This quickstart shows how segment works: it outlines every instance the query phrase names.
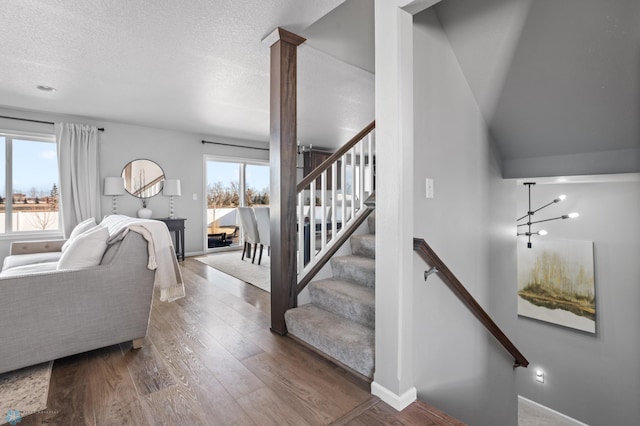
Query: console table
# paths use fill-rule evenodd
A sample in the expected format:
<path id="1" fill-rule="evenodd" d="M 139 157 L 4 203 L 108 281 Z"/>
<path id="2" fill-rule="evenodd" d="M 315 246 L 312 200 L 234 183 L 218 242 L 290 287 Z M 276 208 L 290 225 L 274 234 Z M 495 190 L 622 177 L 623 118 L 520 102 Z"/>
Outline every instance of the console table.
<path id="1" fill-rule="evenodd" d="M 185 257 L 184 246 L 184 242 L 185 218 L 154 218 L 154 219 L 165 223 L 169 231 L 174 233 L 175 237 L 175 243 L 176 255 L 178 259 L 184 261 Z"/>

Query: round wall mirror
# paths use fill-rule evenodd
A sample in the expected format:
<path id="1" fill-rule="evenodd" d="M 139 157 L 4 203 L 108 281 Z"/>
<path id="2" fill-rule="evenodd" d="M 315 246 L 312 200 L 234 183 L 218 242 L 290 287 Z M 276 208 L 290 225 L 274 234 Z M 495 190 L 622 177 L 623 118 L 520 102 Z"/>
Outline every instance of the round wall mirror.
<path id="1" fill-rule="evenodd" d="M 130 162 L 123 168 L 122 175 L 124 182 L 125 190 L 130 194 L 139 198 L 146 199 L 159 194 L 162 190 L 165 177 L 163 170 L 158 164 L 151 160 L 145 159 L 138 159 Z"/>

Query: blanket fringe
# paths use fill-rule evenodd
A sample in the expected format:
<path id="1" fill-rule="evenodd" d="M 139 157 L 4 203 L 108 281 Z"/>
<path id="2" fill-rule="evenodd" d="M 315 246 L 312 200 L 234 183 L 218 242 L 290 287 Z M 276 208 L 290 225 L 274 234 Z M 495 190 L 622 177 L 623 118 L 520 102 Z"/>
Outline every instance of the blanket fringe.
<path id="1" fill-rule="evenodd" d="M 185 290 L 183 284 L 177 284 L 179 285 L 174 285 L 170 287 L 161 289 L 160 298 L 161 301 L 171 302 L 180 298 L 185 297 Z"/>

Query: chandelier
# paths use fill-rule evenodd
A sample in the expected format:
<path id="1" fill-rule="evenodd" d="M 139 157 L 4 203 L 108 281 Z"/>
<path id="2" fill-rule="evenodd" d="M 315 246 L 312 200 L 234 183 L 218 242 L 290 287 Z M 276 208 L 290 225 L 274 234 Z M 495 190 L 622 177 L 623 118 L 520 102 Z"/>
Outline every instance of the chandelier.
<path id="1" fill-rule="evenodd" d="M 524 185 L 528 187 L 528 210 L 525 215 L 517 219 L 517 228 L 523 227 L 527 227 L 527 232 L 517 232 L 517 236 L 526 236 L 528 240 L 527 245 L 528 248 L 532 248 L 531 236 L 536 235 L 542 236 L 547 235 L 547 231 L 543 229 L 535 231 L 532 230 L 532 225 L 562 219 L 562 220 L 576 218 L 580 215 L 575 212 L 555 217 L 533 221 L 532 219 L 534 214 L 547 207 L 562 201 L 566 199 L 566 195 L 560 195 L 550 202 L 532 211 L 531 202 L 531 187 L 537 183 L 533 182 L 524 182 Z M 528 220 L 524 223 L 518 223 L 524 219 Z"/>

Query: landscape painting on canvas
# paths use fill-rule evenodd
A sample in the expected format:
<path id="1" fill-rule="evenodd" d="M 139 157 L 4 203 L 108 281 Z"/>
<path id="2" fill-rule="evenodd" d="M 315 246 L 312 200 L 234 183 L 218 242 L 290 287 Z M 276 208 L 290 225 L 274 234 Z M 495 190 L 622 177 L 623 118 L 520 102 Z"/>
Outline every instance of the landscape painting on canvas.
<path id="1" fill-rule="evenodd" d="M 584 241 L 537 239 L 533 243 L 533 248 L 528 248 L 521 241 L 518 245 L 517 259 L 518 271 L 518 314 L 524 316 L 594 333 L 596 322 L 593 243 Z"/>

